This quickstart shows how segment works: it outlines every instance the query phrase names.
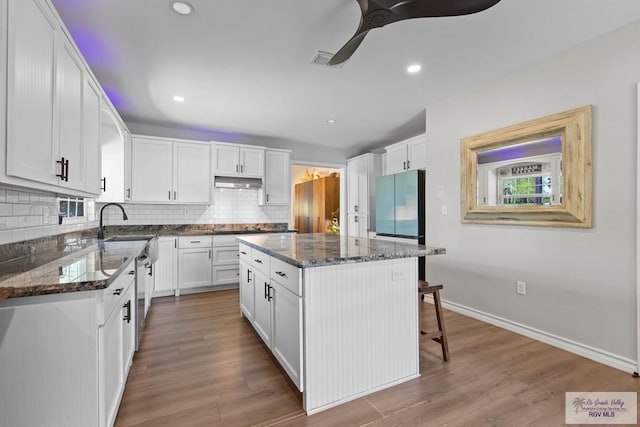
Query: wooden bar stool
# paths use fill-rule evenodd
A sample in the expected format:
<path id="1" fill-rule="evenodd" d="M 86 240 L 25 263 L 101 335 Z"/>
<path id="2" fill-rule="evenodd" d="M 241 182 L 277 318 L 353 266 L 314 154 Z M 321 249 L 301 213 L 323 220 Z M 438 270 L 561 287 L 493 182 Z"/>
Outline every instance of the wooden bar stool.
<path id="1" fill-rule="evenodd" d="M 431 339 L 441 344 L 443 357 L 444 361 L 449 361 L 449 357 L 448 342 L 445 327 L 444 320 L 439 291 L 443 289 L 443 285 L 439 284 L 435 285 L 430 285 L 427 281 L 419 280 L 418 294 L 421 302 L 424 300 L 424 295 L 432 293 L 435 307 L 438 327 L 438 331 L 428 332 L 421 329 L 421 333 L 426 339 Z M 421 319 L 421 314 L 418 318 Z M 419 326 L 421 328 L 421 321 Z"/>

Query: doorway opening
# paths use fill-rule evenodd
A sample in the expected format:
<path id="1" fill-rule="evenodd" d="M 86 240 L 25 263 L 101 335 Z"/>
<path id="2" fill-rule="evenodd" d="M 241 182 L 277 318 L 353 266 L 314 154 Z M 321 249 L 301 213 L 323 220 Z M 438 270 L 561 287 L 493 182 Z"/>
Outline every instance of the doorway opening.
<path id="1" fill-rule="evenodd" d="M 346 166 L 338 164 L 318 164 L 298 162 L 292 165 L 291 176 L 291 226 L 300 233 L 318 233 L 341 234 L 346 231 L 346 218 L 340 206 L 346 206 Z"/>

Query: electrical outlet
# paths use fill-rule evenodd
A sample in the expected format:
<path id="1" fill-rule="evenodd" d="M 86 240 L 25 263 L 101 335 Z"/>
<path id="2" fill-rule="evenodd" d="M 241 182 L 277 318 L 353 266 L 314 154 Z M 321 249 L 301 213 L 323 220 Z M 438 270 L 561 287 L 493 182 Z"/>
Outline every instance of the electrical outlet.
<path id="1" fill-rule="evenodd" d="M 397 281 L 404 280 L 406 279 L 406 275 L 404 271 L 400 270 L 393 269 L 392 272 L 392 281 Z"/>
<path id="2" fill-rule="evenodd" d="M 526 282 L 522 281 L 517 281 L 516 284 L 516 293 L 521 295 L 525 295 L 526 293 Z"/>

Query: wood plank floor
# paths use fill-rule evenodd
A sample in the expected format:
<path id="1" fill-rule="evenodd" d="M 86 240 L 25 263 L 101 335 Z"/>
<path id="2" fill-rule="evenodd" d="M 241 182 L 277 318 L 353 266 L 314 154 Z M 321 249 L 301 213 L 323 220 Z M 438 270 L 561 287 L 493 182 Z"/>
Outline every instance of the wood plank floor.
<path id="1" fill-rule="evenodd" d="M 452 360 L 448 363 L 443 363 L 439 344 L 431 341 L 421 342 L 420 357 L 421 377 L 312 416 L 306 416 L 302 409 L 301 396 L 263 345 L 246 320 L 239 315 L 237 290 L 154 299 L 139 352 L 135 356 L 115 426 L 396 426 L 563 426 L 565 391 L 640 391 L 640 382 L 631 375 L 496 327 L 450 312 L 444 312 Z M 424 321 L 432 320 L 433 306 L 423 302 Z"/>

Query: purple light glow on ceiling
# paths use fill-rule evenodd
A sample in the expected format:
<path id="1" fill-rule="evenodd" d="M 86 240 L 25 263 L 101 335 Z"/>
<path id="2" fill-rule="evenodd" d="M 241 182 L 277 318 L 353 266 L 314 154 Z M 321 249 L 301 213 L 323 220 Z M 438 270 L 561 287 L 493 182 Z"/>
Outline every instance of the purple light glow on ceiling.
<path id="1" fill-rule="evenodd" d="M 543 140 L 509 146 L 493 150 L 481 152 L 477 153 L 477 160 L 478 164 L 484 164 L 529 157 L 548 154 L 561 153 L 562 147 L 562 137 L 559 135 Z"/>
<path id="2" fill-rule="evenodd" d="M 129 105 L 127 98 L 117 91 L 103 84 L 102 83 L 102 87 L 105 93 L 113 105 L 118 110 L 125 107 Z"/>
<path id="3" fill-rule="evenodd" d="M 81 28 L 70 26 L 69 29 L 73 39 L 87 62 L 94 71 L 102 67 L 109 67 L 114 65 L 114 59 L 108 44 L 95 33 L 88 29 Z"/>

